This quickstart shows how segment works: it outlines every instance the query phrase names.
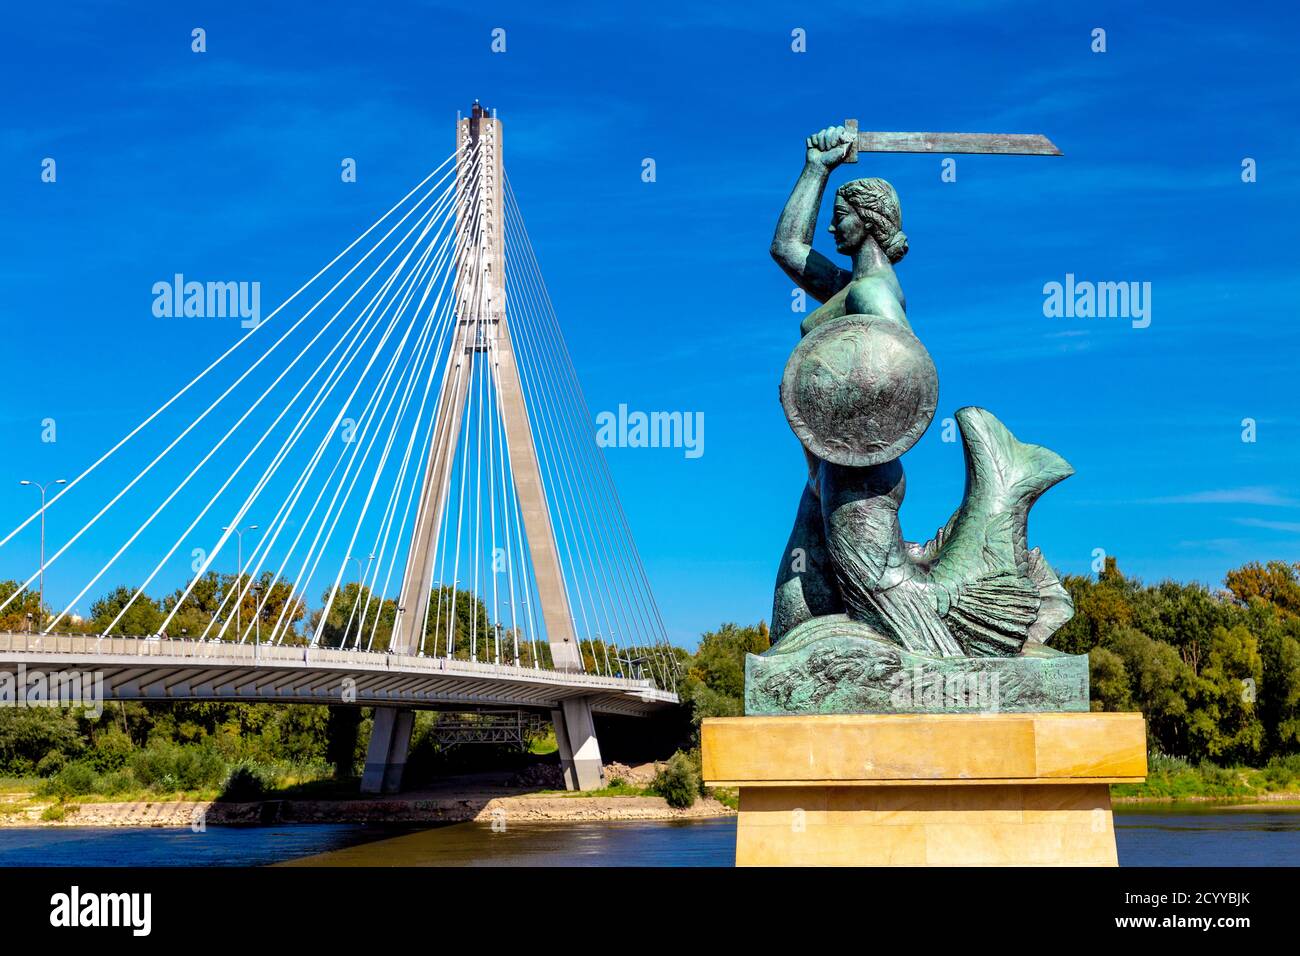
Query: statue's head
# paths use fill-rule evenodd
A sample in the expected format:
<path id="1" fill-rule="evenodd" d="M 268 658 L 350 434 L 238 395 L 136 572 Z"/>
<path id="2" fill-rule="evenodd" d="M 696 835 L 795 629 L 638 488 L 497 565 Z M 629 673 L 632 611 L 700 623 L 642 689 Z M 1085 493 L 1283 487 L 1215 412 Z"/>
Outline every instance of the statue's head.
<path id="1" fill-rule="evenodd" d="M 836 193 L 830 231 L 834 234 L 837 251 L 847 254 L 854 254 L 869 235 L 873 238 L 892 263 L 900 261 L 908 251 L 907 235 L 901 230 L 901 213 L 898 197 L 894 189 L 887 181 L 877 178 L 866 178 L 851 181 L 841 186 Z"/>

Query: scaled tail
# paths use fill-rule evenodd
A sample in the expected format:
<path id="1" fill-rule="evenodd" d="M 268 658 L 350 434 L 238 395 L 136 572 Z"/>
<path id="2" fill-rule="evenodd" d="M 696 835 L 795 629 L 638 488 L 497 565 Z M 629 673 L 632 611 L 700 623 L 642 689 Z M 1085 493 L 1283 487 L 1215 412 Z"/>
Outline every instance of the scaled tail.
<path id="1" fill-rule="evenodd" d="M 944 619 L 969 655 L 994 656 L 1017 652 L 1027 640 L 1042 642 L 1071 616 L 1073 608 L 1067 593 L 1036 550 L 1031 553 L 1027 543 L 1027 512 L 1044 491 L 1074 473 L 1067 461 L 1045 447 L 1019 442 L 997 418 L 983 408 L 965 407 L 956 413 L 965 448 L 967 478 L 964 501 L 943 532 L 940 553 L 932 565 L 931 580 L 944 588 L 950 605 Z"/>

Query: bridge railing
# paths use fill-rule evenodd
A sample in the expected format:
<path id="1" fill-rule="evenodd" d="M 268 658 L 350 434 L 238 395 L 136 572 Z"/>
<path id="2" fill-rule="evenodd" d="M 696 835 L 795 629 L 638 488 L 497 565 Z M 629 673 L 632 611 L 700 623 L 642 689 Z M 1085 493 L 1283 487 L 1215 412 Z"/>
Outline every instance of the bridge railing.
<path id="1" fill-rule="evenodd" d="M 675 696 L 656 689 L 651 680 L 610 677 L 574 672 L 559 672 L 536 668 L 434 657 L 403 655 L 381 651 L 345 650 L 330 648 L 228 642 L 182 638 L 154 638 L 9 632 L 0 632 L 0 657 L 9 654 L 56 654 L 77 657 L 116 656 L 170 659 L 207 660 L 223 664 L 291 663 L 304 665 L 335 664 L 357 667 L 444 672 L 514 679 L 533 677 L 553 680 L 560 676 L 565 684 L 637 692 L 673 700 Z"/>

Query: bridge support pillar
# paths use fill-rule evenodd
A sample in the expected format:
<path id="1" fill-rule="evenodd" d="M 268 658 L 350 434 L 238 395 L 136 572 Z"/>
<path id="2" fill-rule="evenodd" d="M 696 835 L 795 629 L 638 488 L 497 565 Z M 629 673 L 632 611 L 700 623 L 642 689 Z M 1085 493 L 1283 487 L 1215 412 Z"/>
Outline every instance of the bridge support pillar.
<path id="1" fill-rule="evenodd" d="M 601 756 L 595 731 L 590 699 L 585 697 L 564 700 L 559 708 L 551 711 L 563 770 L 566 789 L 581 791 L 597 790 L 603 786 L 603 773 Z"/>
<path id="2" fill-rule="evenodd" d="M 395 793 L 399 791 L 407 758 L 413 726 L 414 710 L 389 707 L 375 707 L 373 723 L 361 785 L 361 792 L 370 794 Z"/>

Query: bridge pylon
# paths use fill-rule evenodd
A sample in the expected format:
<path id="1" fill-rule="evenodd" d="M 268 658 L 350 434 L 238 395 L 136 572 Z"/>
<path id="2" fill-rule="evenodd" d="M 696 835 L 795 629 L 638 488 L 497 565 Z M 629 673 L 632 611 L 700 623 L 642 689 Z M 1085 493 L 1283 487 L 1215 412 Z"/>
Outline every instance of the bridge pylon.
<path id="1" fill-rule="evenodd" d="M 472 362 L 491 360 L 513 483 L 552 663 L 555 670 L 581 672 L 583 666 L 531 423 L 512 343 L 506 303 L 505 207 L 502 123 L 476 100 L 468 117 L 456 120 L 456 319 L 446 369 L 435 406 L 436 414 L 402 586 L 390 650 L 401 655 L 420 652 L 428 628 L 442 521 L 469 395 Z M 568 699 L 552 714 L 569 789 L 598 789 L 601 785 L 600 757 L 589 698 Z M 379 707 L 376 711 L 362 784 L 363 793 L 395 792 L 399 787 L 412 725 L 400 709 Z"/>

